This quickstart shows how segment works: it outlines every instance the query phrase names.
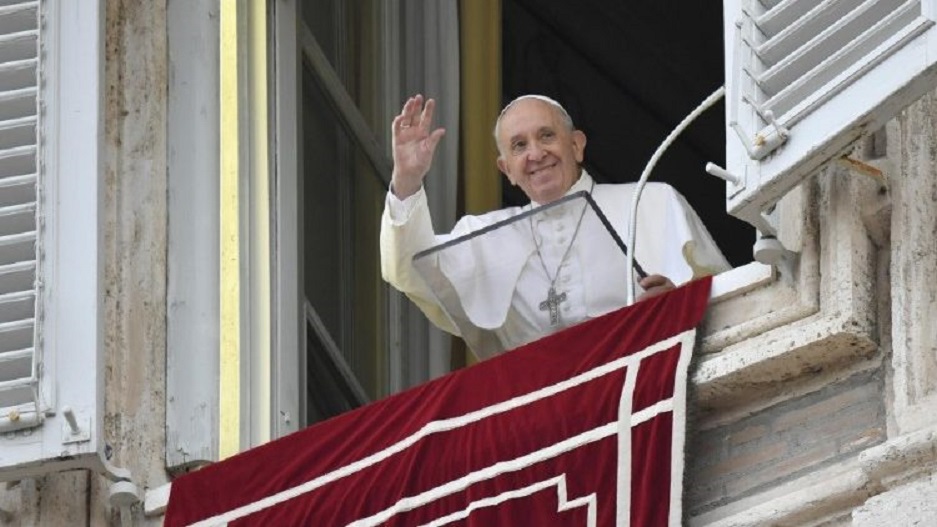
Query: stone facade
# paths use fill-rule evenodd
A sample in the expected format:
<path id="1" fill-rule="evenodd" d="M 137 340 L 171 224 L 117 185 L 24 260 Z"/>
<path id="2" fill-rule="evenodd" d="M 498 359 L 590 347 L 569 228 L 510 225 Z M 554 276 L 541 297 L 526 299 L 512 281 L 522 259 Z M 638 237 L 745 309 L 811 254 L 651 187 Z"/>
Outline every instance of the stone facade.
<path id="1" fill-rule="evenodd" d="M 867 171 L 850 170 L 847 163 L 833 162 L 781 202 L 782 239 L 797 254 L 778 267 L 774 281 L 712 305 L 704 330 L 702 353 L 695 370 L 697 415 L 691 423 L 687 447 L 688 465 L 685 495 L 689 525 L 747 526 L 764 525 L 849 525 L 860 526 L 929 525 L 937 521 L 937 512 L 925 497 L 934 490 L 933 475 L 937 466 L 937 419 L 934 410 L 935 333 L 929 321 L 934 318 L 937 263 L 937 179 L 934 172 L 937 107 L 933 93 L 910 106 L 882 130 L 845 155 L 873 167 Z M 880 169 L 882 178 L 869 177 Z"/>

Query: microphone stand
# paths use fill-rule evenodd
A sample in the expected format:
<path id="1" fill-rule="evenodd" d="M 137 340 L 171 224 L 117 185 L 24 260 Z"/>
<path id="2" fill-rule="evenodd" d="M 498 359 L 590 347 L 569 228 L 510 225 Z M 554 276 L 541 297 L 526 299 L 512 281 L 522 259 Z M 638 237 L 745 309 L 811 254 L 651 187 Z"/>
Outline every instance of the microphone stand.
<path id="1" fill-rule="evenodd" d="M 636 236 L 637 208 L 641 194 L 651 172 L 663 154 L 676 138 L 681 133 L 702 113 L 724 96 L 725 88 L 721 86 L 709 96 L 677 125 L 658 147 L 645 167 L 638 182 L 632 199 L 631 214 L 628 230 L 628 237 L 627 246 L 631 248 L 627 255 L 626 280 L 627 305 L 632 305 L 635 300 L 635 296 L 633 280 Z"/>

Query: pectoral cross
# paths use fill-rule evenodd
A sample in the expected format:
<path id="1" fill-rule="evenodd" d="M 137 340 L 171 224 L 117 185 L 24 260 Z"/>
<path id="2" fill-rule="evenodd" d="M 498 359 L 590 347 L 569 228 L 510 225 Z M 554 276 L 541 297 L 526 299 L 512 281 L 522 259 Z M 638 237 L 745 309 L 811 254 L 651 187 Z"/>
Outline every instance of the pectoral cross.
<path id="1" fill-rule="evenodd" d="M 559 304 L 567 299 L 566 291 L 558 295 L 554 287 L 549 287 L 547 299 L 539 304 L 539 310 L 544 311 L 549 310 L 551 326 L 556 326 L 559 321 Z"/>

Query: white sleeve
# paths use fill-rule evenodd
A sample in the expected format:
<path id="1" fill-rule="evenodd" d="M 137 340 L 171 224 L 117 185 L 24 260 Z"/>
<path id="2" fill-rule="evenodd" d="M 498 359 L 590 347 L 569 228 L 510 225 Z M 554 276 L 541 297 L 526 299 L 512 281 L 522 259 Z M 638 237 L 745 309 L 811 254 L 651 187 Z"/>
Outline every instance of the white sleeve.
<path id="1" fill-rule="evenodd" d="M 663 274 L 679 285 L 693 279 L 722 272 L 731 268 L 701 220 L 683 196 L 675 189 L 669 185 L 661 183 L 654 183 L 646 185 L 639 207 L 638 234 L 638 254 L 644 248 L 655 247 L 656 257 L 650 258 L 657 264 L 647 272 Z"/>
<path id="2" fill-rule="evenodd" d="M 440 240 L 433 230 L 425 192 L 421 189 L 404 200 L 398 199 L 392 192 L 388 192 L 382 217 L 380 236 L 381 270 L 383 278 L 394 287 L 405 294 L 421 309 L 428 319 L 441 329 L 458 336 L 458 330 L 437 301 L 435 296 L 413 266 L 412 259 L 415 254 L 437 244 Z"/>

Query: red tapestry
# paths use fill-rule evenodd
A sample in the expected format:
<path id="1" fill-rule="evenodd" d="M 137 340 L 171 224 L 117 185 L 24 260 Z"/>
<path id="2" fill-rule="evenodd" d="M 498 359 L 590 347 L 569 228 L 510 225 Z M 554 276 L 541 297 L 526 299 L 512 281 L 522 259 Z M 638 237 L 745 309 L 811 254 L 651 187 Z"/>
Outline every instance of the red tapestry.
<path id="1" fill-rule="evenodd" d="M 661 296 L 628 307 L 251 450 L 174 480 L 164 525 L 301 526 L 660 526 L 681 524 L 684 432 L 687 367 L 709 294 L 710 280 L 704 278 Z"/>

